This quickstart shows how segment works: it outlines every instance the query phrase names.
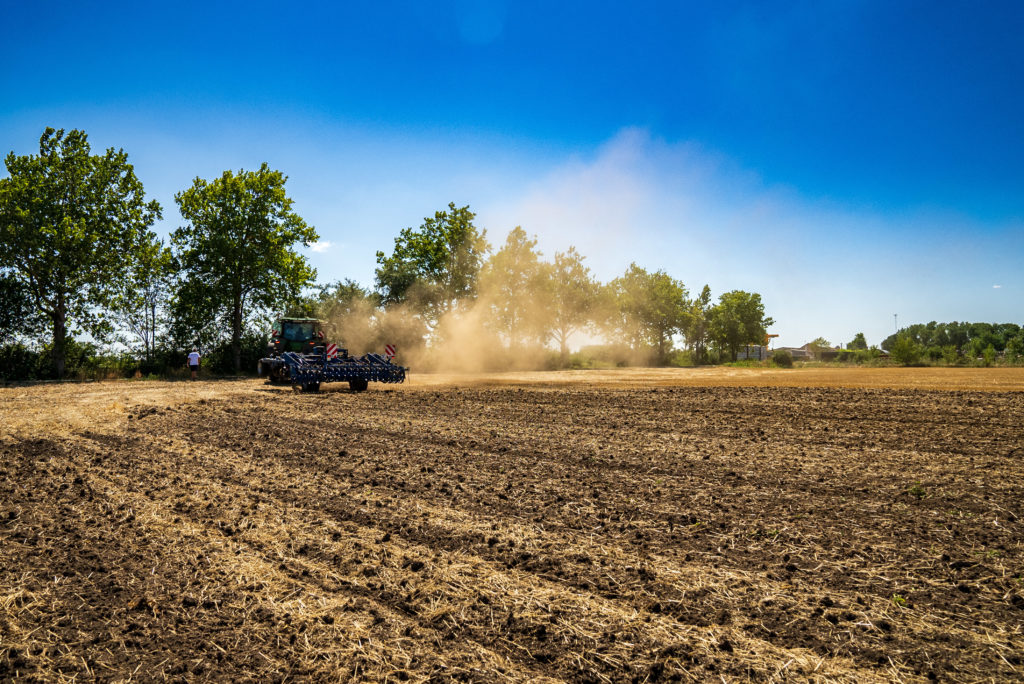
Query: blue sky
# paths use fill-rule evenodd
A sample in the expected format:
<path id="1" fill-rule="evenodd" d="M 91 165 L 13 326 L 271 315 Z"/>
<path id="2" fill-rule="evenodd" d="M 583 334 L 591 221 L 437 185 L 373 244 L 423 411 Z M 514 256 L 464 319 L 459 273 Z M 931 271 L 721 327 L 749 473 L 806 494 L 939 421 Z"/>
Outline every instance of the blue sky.
<path id="1" fill-rule="evenodd" d="M 322 243 L 308 254 L 323 282 L 349 277 L 372 285 L 375 251 L 390 250 L 395 234 L 451 202 L 469 204 L 494 243 L 517 224 L 536 236 L 545 255 L 575 244 L 603 281 L 621 274 L 632 260 L 650 269 L 664 269 L 697 292 L 707 282 L 716 296 L 731 288 L 761 292 L 780 344 L 800 344 L 820 335 L 842 344 L 862 330 L 874 344 L 893 331 L 893 321 L 972 320 L 1024 322 L 1024 47 L 1024 5 L 1018 2 L 513 3 L 460 1 L 431 3 L 173 3 L 4 3 L 0 15 L 0 152 L 33 153 L 44 126 L 85 129 L 95 149 L 124 147 L 149 193 L 164 205 L 163 234 L 181 224 L 172 197 L 196 176 L 211 178 L 225 169 L 256 168 L 263 160 L 286 173 L 296 210 L 318 229 Z"/>

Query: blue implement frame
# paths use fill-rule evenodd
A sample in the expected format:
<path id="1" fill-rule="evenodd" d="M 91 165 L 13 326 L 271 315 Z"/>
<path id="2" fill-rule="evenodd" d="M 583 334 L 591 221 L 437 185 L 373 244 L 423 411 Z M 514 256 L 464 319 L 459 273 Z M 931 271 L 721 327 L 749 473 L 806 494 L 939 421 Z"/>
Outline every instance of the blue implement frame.
<path id="1" fill-rule="evenodd" d="M 292 385 L 305 388 L 316 387 L 323 382 L 347 381 L 364 384 L 370 382 L 395 383 L 404 382 L 408 368 L 393 363 L 387 358 L 379 354 L 369 354 L 359 357 L 351 357 L 344 353 L 334 358 L 329 359 L 326 353 L 313 353 L 285 352 L 281 356 L 287 366 Z"/>

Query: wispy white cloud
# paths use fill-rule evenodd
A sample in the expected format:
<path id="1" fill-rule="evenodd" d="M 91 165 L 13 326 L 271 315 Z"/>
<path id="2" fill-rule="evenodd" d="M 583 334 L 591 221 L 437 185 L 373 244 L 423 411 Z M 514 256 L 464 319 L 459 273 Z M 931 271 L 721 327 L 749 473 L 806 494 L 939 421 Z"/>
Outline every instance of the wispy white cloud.
<path id="1" fill-rule="evenodd" d="M 310 248 L 313 252 L 317 253 L 321 253 L 325 252 L 332 247 L 334 243 L 325 240 L 311 243 Z"/>
<path id="2" fill-rule="evenodd" d="M 993 289 L 1001 289 L 1003 285 L 999 284 L 994 284 L 993 287 Z"/>

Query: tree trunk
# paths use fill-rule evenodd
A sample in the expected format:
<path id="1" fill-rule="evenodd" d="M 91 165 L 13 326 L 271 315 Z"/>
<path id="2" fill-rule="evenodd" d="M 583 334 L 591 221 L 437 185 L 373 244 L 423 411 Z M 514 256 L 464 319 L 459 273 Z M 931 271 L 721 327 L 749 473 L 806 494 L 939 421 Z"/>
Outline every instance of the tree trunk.
<path id="1" fill-rule="evenodd" d="M 235 373 L 239 374 L 241 370 L 241 346 L 242 314 L 241 297 L 236 295 L 234 306 L 232 321 L 232 341 L 231 345 L 234 364 Z"/>
<path id="2" fill-rule="evenodd" d="M 156 329 L 155 320 L 156 314 L 155 310 L 156 306 L 155 301 L 151 306 L 150 326 L 151 325 L 149 338 L 149 342 L 147 350 L 147 362 L 151 364 L 153 359 L 153 355 L 155 351 L 155 339 Z"/>
<path id="3" fill-rule="evenodd" d="M 66 337 L 66 306 L 63 296 L 59 296 L 57 305 L 54 310 L 52 319 L 54 334 L 52 356 L 55 372 L 58 379 L 62 379 L 65 373 Z"/>

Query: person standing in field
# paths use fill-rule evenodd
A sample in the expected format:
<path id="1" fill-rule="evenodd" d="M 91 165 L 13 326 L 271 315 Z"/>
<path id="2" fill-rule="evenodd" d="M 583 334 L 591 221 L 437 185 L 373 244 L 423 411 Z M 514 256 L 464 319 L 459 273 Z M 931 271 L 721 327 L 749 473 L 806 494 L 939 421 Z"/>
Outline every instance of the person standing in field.
<path id="1" fill-rule="evenodd" d="M 200 355 L 197 348 L 193 347 L 191 352 L 188 355 L 188 365 L 191 372 L 191 378 L 193 381 L 197 379 L 197 373 L 200 367 Z"/>

